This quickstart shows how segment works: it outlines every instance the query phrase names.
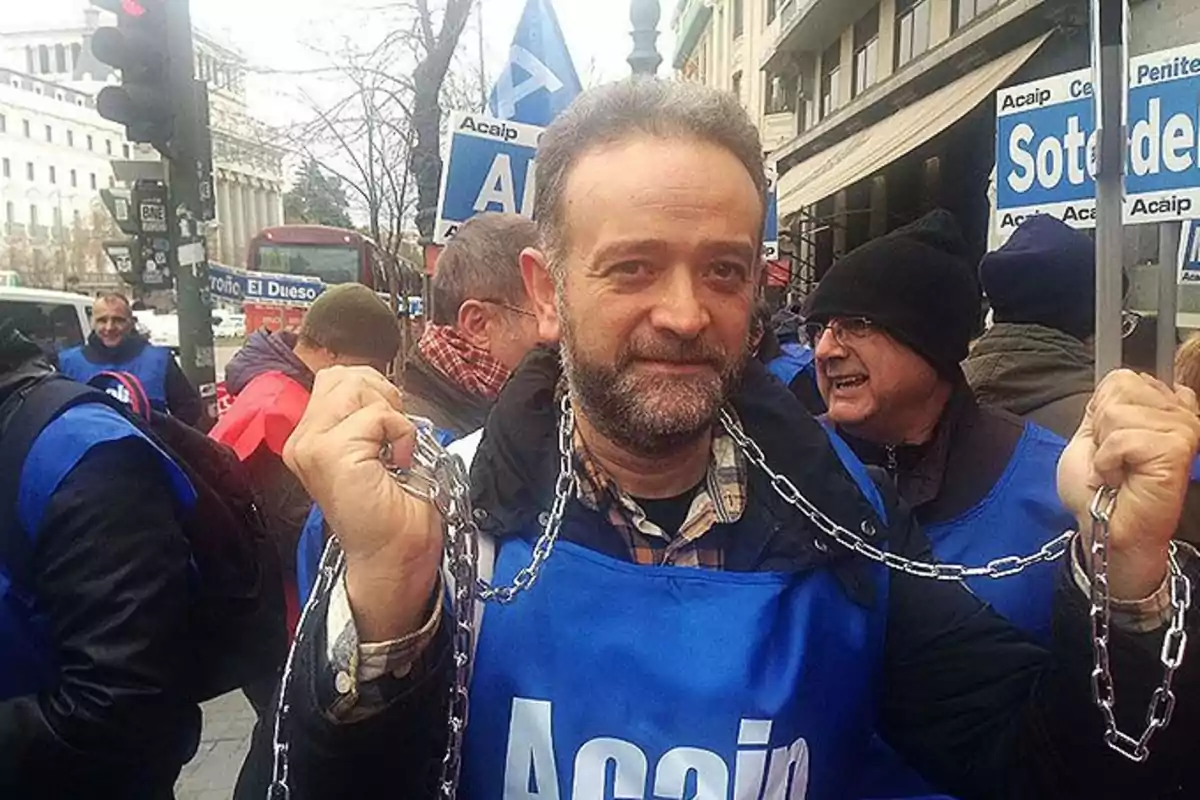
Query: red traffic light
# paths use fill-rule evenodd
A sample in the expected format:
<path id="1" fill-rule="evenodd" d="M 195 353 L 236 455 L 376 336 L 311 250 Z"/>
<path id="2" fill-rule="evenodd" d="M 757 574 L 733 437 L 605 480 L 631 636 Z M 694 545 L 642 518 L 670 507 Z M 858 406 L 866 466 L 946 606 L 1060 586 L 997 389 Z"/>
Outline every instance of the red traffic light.
<path id="1" fill-rule="evenodd" d="M 146 13 L 146 9 L 136 0 L 122 0 L 122 9 L 125 14 L 135 17 L 139 17 Z"/>

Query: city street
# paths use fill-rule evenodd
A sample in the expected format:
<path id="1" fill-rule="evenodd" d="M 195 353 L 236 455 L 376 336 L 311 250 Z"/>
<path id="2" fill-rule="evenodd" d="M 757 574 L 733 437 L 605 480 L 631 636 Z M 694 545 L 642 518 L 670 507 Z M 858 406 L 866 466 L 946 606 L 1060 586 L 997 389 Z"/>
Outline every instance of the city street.
<path id="1" fill-rule="evenodd" d="M 249 746 L 249 740 L 255 720 L 254 712 L 239 690 L 213 700 L 203 706 L 204 724 L 201 741 L 195 757 L 182 771 L 176 785 L 176 800 L 228 800 L 232 795 L 241 765 Z"/>

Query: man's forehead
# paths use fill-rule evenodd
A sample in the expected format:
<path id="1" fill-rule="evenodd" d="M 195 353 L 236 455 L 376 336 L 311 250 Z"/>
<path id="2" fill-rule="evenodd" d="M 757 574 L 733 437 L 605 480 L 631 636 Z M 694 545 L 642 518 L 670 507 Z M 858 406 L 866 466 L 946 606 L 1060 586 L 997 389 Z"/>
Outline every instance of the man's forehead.
<path id="1" fill-rule="evenodd" d="M 127 318 L 131 315 L 127 305 L 118 300 L 112 299 L 102 299 L 95 302 L 93 309 L 93 317 L 121 316 Z"/>

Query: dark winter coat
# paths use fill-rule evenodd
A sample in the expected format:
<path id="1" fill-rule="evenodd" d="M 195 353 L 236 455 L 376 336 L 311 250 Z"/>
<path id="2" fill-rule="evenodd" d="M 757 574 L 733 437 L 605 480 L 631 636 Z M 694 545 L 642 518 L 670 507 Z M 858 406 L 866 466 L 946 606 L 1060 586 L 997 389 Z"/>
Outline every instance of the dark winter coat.
<path id="1" fill-rule="evenodd" d="M 1094 389 L 1094 355 L 1090 346 L 1074 336 L 1055 329 L 1033 324 L 997 323 L 977 340 L 962 366 L 968 382 L 980 404 L 999 408 L 1043 426 L 1069 440 L 1078 428 Z"/>
<path id="2" fill-rule="evenodd" d="M 493 401 L 468 391 L 452 381 L 436 369 L 418 354 L 408 365 L 403 378 L 404 403 L 406 412 L 430 420 L 436 428 L 446 431 L 456 438 L 472 433 L 483 426 L 493 405 Z"/>
<path id="3" fill-rule="evenodd" d="M 1200 661 L 1189 658 L 1175 678 L 1179 701 L 1172 724 L 1154 740 L 1155 755 L 1148 764 L 1134 765 L 1106 748 L 1100 718 L 1091 702 L 1087 603 L 1063 570 L 1056 593 L 1056 638 L 1050 653 L 1030 643 L 960 586 L 891 573 L 885 653 L 879 668 L 880 731 L 908 762 L 961 798 L 1110 798 L 1195 796 L 1197 785 L 1182 786 L 1191 777 L 1200 713 Z M 322 600 L 308 619 L 309 635 L 300 639 L 296 681 L 289 701 L 294 798 L 377 797 L 433 798 L 445 746 L 450 644 L 445 620 L 429 649 L 399 687 L 395 702 L 375 717 L 353 724 L 333 724 L 324 713 L 336 696 L 335 679 L 324 662 L 326 605 Z M 514 376 L 493 411 L 472 467 L 472 493 L 482 528 L 495 536 L 518 530 L 550 505 L 557 465 L 554 389 L 559 376 L 555 358 L 535 353 Z M 820 428 L 789 392 L 752 361 L 734 405 L 748 433 L 761 445 L 769 462 L 834 519 L 859 519 L 868 507 L 846 476 Z M 860 561 L 838 549 L 817 549 L 815 527 L 775 495 L 762 471 L 750 471 L 748 507 L 741 521 L 711 533 L 726 542 L 726 568 L 736 571 L 802 571 L 832 569 L 851 598 L 870 587 L 859 575 Z M 1126 724 L 1140 723 L 1145 703 L 1160 678 L 1159 633 L 1135 636 L 1114 630 L 1113 667 L 1129 712 Z M 575 501 L 566 516 L 581 515 L 580 523 L 563 525 L 564 537 L 616 559 L 629 557 L 622 537 Z M 929 545 L 894 493 L 888 499 L 888 548 L 909 556 L 929 558 Z"/>

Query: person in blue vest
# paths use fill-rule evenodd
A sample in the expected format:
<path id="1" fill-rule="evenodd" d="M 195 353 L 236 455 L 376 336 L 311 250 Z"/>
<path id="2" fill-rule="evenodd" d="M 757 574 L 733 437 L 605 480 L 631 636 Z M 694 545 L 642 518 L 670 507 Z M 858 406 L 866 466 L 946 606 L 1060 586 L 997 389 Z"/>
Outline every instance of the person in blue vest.
<path id="1" fill-rule="evenodd" d="M 176 778 L 197 747 L 201 720 L 198 706 L 186 698 L 179 684 L 187 656 L 190 546 L 176 518 L 193 501 L 195 492 L 182 470 L 122 415 L 106 405 L 89 403 L 70 407 L 41 428 L 25 426 L 25 415 L 39 412 L 22 401 L 34 385 L 54 375 L 38 347 L 11 328 L 0 323 L 0 797 L 57 800 L 171 799 Z M 31 442 L 13 441 L 23 433 L 37 437 Z"/>
<path id="2" fill-rule="evenodd" d="M 1067 443 L 1059 435 L 1007 412 L 978 405 L 960 367 L 980 317 L 982 300 L 957 224 L 949 212 L 939 211 L 860 247 L 836 262 L 807 300 L 805 332 L 814 350 L 819 385 L 829 407 L 827 419 L 864 462 L 885 469 L 931 540 L 935 557 L 951 563 L 983 563 L 1006 556 L 1035 552 L 1075 525 L 1072 513 L 1060 502 L 1055 486 L 1057 465 Z M 1056 564 L 1039 564 L 1008 580 L 969 579 L 970 590 L 1041 644 L 1051 642 Z M 867 769 L 867 797 L 920 796 L 927 789 L 881 746 L 878 760 Z"/>
<path id="3" fill-rule="evenodd" d="M 92 331 L 86 344 L 62 351 L 58 356 L 60 372 L 74 379 L 85 383 L 103 371 L 118 371 L 133 374 L 142 384 L 154 408 L 172 415 L 189 425 L 210 425 L 213 421 L 207 419 L 204 405 L 198 393 L 185 376 L 169 349 L 153 345 L 137 332 L 135 319 L 129 300 L 120 293 L 108 293 L 96 298 L 92 311 Z"/>
<path id="4" fill-rule="evenodd" d="M 875 729 L 928 779 L 966 798 L 1156 797 L 1167 791 L 1194 793 L 1200 671 L 1190 653 L 1174 674 L 1175 718 L 1154 736 L 1150 761 L 1137 765 L 1105 746 L 1105 725 L 1090 696 L 1092 658 L 1081 541 L 1057 562 L 1054 610 L 1059 635 L 1046 648 L 1027 639 L 961 585 L 887 568 L 898 557 L 928 562 L 929 541 L 893 493 L 748 353 L 767 186 L 758 131 L 734 97 L 700 85 L 640 78 L 587 91 L 542 134 L 537 165 L 539 248 L 524 252 L 521 265 L 543 339 L 559 348 L 534 350 L 501 393 L 471 459 L 467 535 L 479 534 L 478 574 L 494 588 L 522 585 L 510 602 L 442 609 L 444 534 L 438 511 L 388 472 L 411 467 L 415 430 L 398 389 L 370 371 L 339 367 L 321 374 L 284 458 L 327 514 L 345 561 L 306 609 L 279 722 L 292 798 L 447 796 L 443 779 L 463 798 L 727 798 L 851 800 Z M 1063 458 L 1058 486 L 1077 519 L 1085 519 L 1098 481 L 1118 487 L 1106 583 L 1119 601 L 1171 591 L 1167 548 L 1200 434 L 1195 397 L 1120 371 L 1100 387 L 1092 414 Z M 1114 620 L 1108 667 L 1118 685 L 1150 689 L 1163 679 L 1159 657 L 1168 615 L 1193 632 L 1198 620 L 1144 608 Z M 1137 724 L 1150 693 L 1131 688 L 1119 702 Z M 1196 576 L 1196 560 L 1181 550 L 1182 569 Z"/>
<path id="5" fill-rule="evenodd" d="M 800 334 L 803 319 L 791 309 L 786 308 L 755 323 L 757 327 L 761 326 L 761 336 L 753 355 L 767 366 L 768 371 L 783 382 L 813 415 L 825 414 L 826 407 L 819 391 L 813 350 Z"/>

